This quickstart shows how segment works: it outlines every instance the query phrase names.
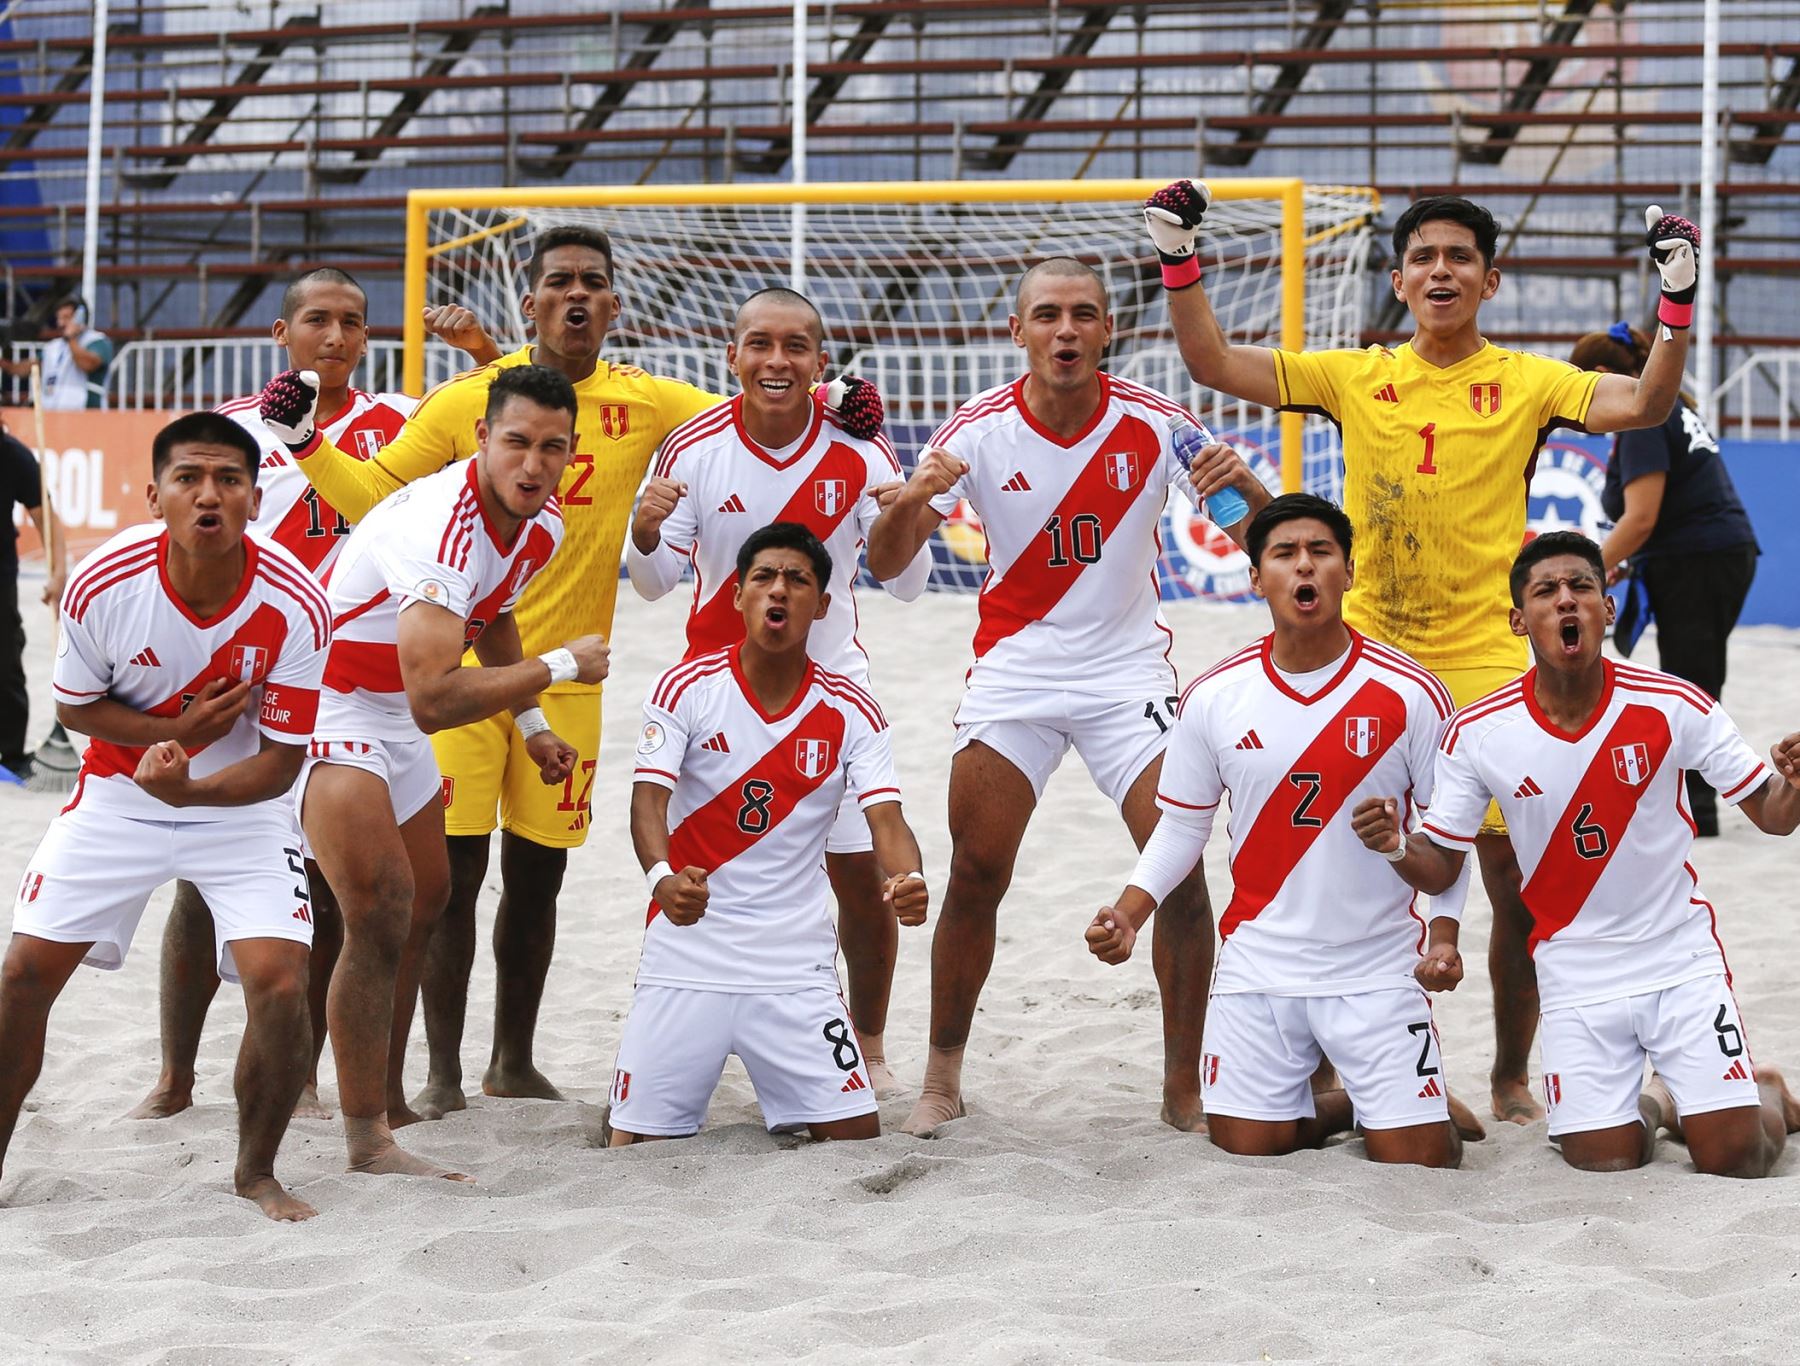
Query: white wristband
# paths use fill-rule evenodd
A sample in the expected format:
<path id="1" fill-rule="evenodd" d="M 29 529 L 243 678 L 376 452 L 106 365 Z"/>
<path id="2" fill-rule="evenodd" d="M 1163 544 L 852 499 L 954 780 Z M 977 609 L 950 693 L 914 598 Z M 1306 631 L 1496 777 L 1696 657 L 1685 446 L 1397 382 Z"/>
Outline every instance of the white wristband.
<path id="1" fill-rule="evenodd" d="M 532 707 L 516 715 L 514 719 L 515 726 L 521 738 L 527 740 L 539 734 L 548 732 L 551 728 L 541 707 Z"/>
<path id="2" fill-rule="evenodd" d="M 557 684 L 574 681 L 579 676 L 579 666 L 572 652 L 568 648 L 559 648 L 540 654 L 539 658 L 549 668 L 551 684 Z"/>
<path id="3" fill-rule="evenodd" d="M 665 860 L 654 864 L 645 874 L 647 890 L 654 899 L 658 884 L 665 878 L 673 875 L 673 871 L 669 863 Z"/>
<path id="4" fill-rule="evenodd" d="M 898 875 L 899 879 L 903 881 L 913 879 L 924 880 L 924 874 L 918 870 L 914 870 Z"/>
<path id="5" fill-rule="evenodd" d="M 1407 841 L 1403 835 L 1400 844 L 1395 850 L 1382 852 L 1381 856 L 1391 863 L 1397 863 L 1404 860 L 1407 855 Z"/>

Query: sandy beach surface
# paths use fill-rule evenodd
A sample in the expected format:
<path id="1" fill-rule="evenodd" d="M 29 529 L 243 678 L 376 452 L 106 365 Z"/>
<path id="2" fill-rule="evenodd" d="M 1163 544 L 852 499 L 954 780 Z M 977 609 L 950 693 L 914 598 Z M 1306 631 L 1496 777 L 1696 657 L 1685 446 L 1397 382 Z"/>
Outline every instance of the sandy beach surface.
<path id="1" fill-rule="evenodd" d="M 1081 930 L 1122 885 L 1133 859 L 1122 825 L 1071 754 L 1036 813 L 1001 920 L 1001 943 L 965 1065 L 971 1115 L 928 1142 L 897 1133 L 911 1097 L 886 1102 L 880 1140 L 824 1146 L 765 1134 L 745 1074 L 732 1063 L 699 1138 L 610 1153 L 598 1147 L 608 1081 L 638 950 L 645 896 L 626 830 L 630 742 L 646 683 L 678 653 L 683 594 L 648 605 L 622 593 L 592 840 L 572 858 L 540 1038 L 539 1065 L 575 1102 L 488 1101 L 406 1135 L 409 1146 L 476 1175 L 478 1185 L 346 1176 L 336 1123 L 295 1122 L 279 1170 L 321 1214 L 305 1226 L 272 1225 L 230 1191 L 235 1115 L 229 1080 L 243 1003 L 222 992 L 205 1037 L 196 1107 L 167 1122 L 123 1120 L 157 1074 L 156 958 L 169 892 L 154 900 L 122 973 L 79 972 L 51 1018 L 48 1060 L 14 1141 L 0 1189 L 0 1359 L 96 1362 L 363 1361 L 421 1362 L 592 1357 L 631 1362 L 1794 1360 L 1800 1335 L 1800 1154 L 1788 1153 L 1773 1180 L 1740 1183 L 1696 1176 L 1673 1144 L 1645 1171 L 1602 1177 L 1567 1171 L 1538 1126 L 1497 1126 L 1454 1173 L 1373 1168 L 1355 1140 L 1285 1160 L 1237 1160 L 1159 1124 L 1160 1023 L 1148 953 L 1115 970 L 1086 955 Z M 863 623 L 936 901 L 942 890 L 950 719 L 968 659 L 974 600 L 939 594 L 906 606 L 864 594 Z M 1693 855 L 1718 913 L 1754 1055 L 1800 1069 L 1800 953 L 1793 930 L 1795 846 L 1768 838 L 1728 812 L 1724 832 Z M 1761 627 L 1734 636 L 1726 705 L 1757 748 L 1800 726 L 1800 635 Z M 1437 1008 L 1452 1087 L 1485 1111 L 1492 1019 L 1485 968 L 1487 908 L 1477 885 L 1463 941 L 1471 977 Z M 892 1065 L 916 1086 L 927 1027 L 928 929 L 905 932 L 888 1037 Z M 1169 609 L 1183 679 L 1267 628 L 1261 609 L 1177 603 Z M 12 889 L 59 800 L 0 788 L 0 884 Z M 464 1068 L 478 1079 L 492 1038 L 491 886 L 472 996 Z M 48 619 L 33 609 L 29 661 L 39 732 L 48 725 Z M 1221 830 L 1207 855 L 1215 905 L 1228 895 Z M 416 1026 L 409 1082 L 424 1077 L 424 1039 Z"/>

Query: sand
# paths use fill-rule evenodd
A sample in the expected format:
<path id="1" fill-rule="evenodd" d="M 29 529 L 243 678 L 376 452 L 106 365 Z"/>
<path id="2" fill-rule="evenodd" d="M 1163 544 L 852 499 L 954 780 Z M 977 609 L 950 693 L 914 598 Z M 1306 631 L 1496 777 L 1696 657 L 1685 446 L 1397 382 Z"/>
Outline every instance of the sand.
<path id="1" fill-rule="evenodd" d="M 243 1017 L 241 1000 L 222 994 L 206 1035 L 195 1108 L 168 1122 L 122 1120 L 156 1073 L 156 956 L 168 893 L 154 901 L 122 973 L 79 972 L 51 1020 L 48 1062 L 15 1139 L 0 1192 L 0 1358 L 104 1362 L 339 1361 L 606 1357 L 626 1361 L 1342 1361 L 1791 1360 L 1800 1321 L 1800 1155 L 1788 1154 L 1774 1179 L 1744 1184 L 1696 1176 L 1671 1144 L 1641 1173 L 1595 1177 L 1566 1170 L 1539 1126 L 1499 1129 L 1452 1174 L 1372 1168 L 1356 1141 L 1284 1160 L 1236 1160 L 1159 1124 L 1160 1022 L 1148 956 L 1109 970 L 1085 954 L 1081 929 L 1132 866 L 1124 829 L 1071 755 L 1035 817 L 1002 918 L 1000 947 L 965 1065 L 972 1114 L 930 1142 L 895 1133 L 911 1099 L 887 1102 L 879 1141 L 826 1146 L 767 1136 L 734 1062 L 700 1138 L 611 1153 L 597 1146 L 610 1071 L 641 933 L 642 889 L 625 826 L 629 744 L 645 684 L 678 648 L 680 595 L 650 607 L 622 595 L 593 839 L 573 857 L 540 1041 L 539 1063 L 575 1103 L 474 1100 L 469 1111 L 408 1133 L 416 1150 L 475 1174 L 479 1185 L 347 1177 L 335 1124 L 296 1122 L 281 1152 L 281 1173 L 322 1213 L 304 1226 L 272 1226 L 229 1190 L 235 1123 L 229 1069 Z M 863 622 L 936 896 L 942 888 L 949 722 L 967 660 L 973 600 L 936 594 L 909 607 L 865 596 Z M 1800 1069 L 1800 953 L 1791 930 L 1795 854 L 1735 815 L 1694 856 L 1717 907 L 1755 1054 Z M 1759 748 L 1800 723 L 1800 636 L 1762 627 L 1735 635 L 1727 705 Z M 1484 1103 L 1492 1021 L 1485 972 L 1486 906 L 1477 887 L 1464 937 L 1471 979 L 1437 1006 L 1452 1087 Z M 905 933 L 888 1040 L 895 1069 L 915 1085 L 924 1054 L 929 929 Z M 1170 610 L 1184 678 L 1266 628 L 1260 609 L 1179 604 Z M 13 887 L 57 800 L 0 788 L 0 886 Z M 494 974 L 484 948 L 473 990 L 465 1067 L 478 1078 L 489 1047 Z M 47 697 L 45 630 L 28 656 L 35 696 Z M 1222 834 L 1207 857 L 1216 901 L 1224 894 Z M 410 1078 L 424 1076 L 423 1038 L 415 1038 Z"/>

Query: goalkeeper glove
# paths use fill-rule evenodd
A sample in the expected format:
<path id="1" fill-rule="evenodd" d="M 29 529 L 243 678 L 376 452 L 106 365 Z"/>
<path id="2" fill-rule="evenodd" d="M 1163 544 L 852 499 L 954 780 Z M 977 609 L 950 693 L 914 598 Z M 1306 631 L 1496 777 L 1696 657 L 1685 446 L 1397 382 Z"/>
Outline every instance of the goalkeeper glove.
<path id="1" fill-rule="evenodd" d="M 1700 246 L 1700 233 L 1694 224 L 1681 217 L 1665 214 L 1660 206 L 1652 205 L 1645 209 L 1646 241 L 1650 256 L 1661 277 L 1661 296 L 1657 314 L 1659 322 L 1670 328 L 1685 328 L 1691 325 L 1697 288 L 1697 259 Z"/>
<path id="2" fill-rule="evenodd" d="M 884 403 L 876 386 L 862 378 L 848 377 L 832 381 L 822 390 L 824 406 L 837 417 L 839 423 L 848 434 L 859 439 L 870 440 L 880 435 L 883 429 L 885 414 Z"/>
<path id="3" fill-rule="evenodd" d="M 1210 201 L 1210 191 L 1204 182 L 1181 179 L 1156 192 L 1144 203 L 1143 216 L 1151 238 L 1159 255 L 1165 287 L 1172 290 L 1184 288 L 1200 281 L 1200 271 L 1194 252 L 1195 239 Z"/>
<path id="4" fill-rule="evenodd" d="M 274 377 L 261 391 L 259 409 L 262 420 L 272 433 L 299 457 L 308 454 L 319 443 L 315 427 L 316 410 L 320 392 L 319 377 L 315 371 L 290 369 Z"/>

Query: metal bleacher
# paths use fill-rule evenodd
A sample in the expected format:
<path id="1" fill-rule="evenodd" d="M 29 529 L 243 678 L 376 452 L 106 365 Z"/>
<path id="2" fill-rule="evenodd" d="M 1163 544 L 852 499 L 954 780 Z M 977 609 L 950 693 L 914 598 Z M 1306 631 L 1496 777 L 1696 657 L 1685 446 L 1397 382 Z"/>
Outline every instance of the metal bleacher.
<path id="1" fill-rule="evenodd" d="M 983 0 L 846 0 L 809 6 L 808 165 L 813 180 L 1258 174 L 1376 185 L 1392 207 L 1415 194 L 1454 190 L 1480 197 L 1501 215 L 1507 289 L 1486 316 L 1495 338 L 1557 349 L 1596 324 L 1640 313 L 1646 290 L 1639 239 L 1645 201 L 1694 212 L 1699 187 L 1701 0 L 1248 0 L 1009 4 Z M 308 263 L 339 263 L 370 283 L 376 318 L 397 319 L 404 191 L 422 186 L 770 180 L 789 176 L 790 4 L 655 0 L 395 0 L 378 8 L 342 0 L 112 0 L 96 317 L 119 341 L 265 335 L 280 281 Z M 1734 374 L 1753 356 L 1800 345 L 1792 297 L 1800 265 L 1800 0 L 1732 0 L 1723 8 L 1718 375 Z M 40 0 L 0 18 L 0 223 L 7 313 L 35 318 L 78 278 L 92 11 L 82 0 Z M 1402 321 L 1372 289 L 1370 339 L 1394 336 Z"/>

